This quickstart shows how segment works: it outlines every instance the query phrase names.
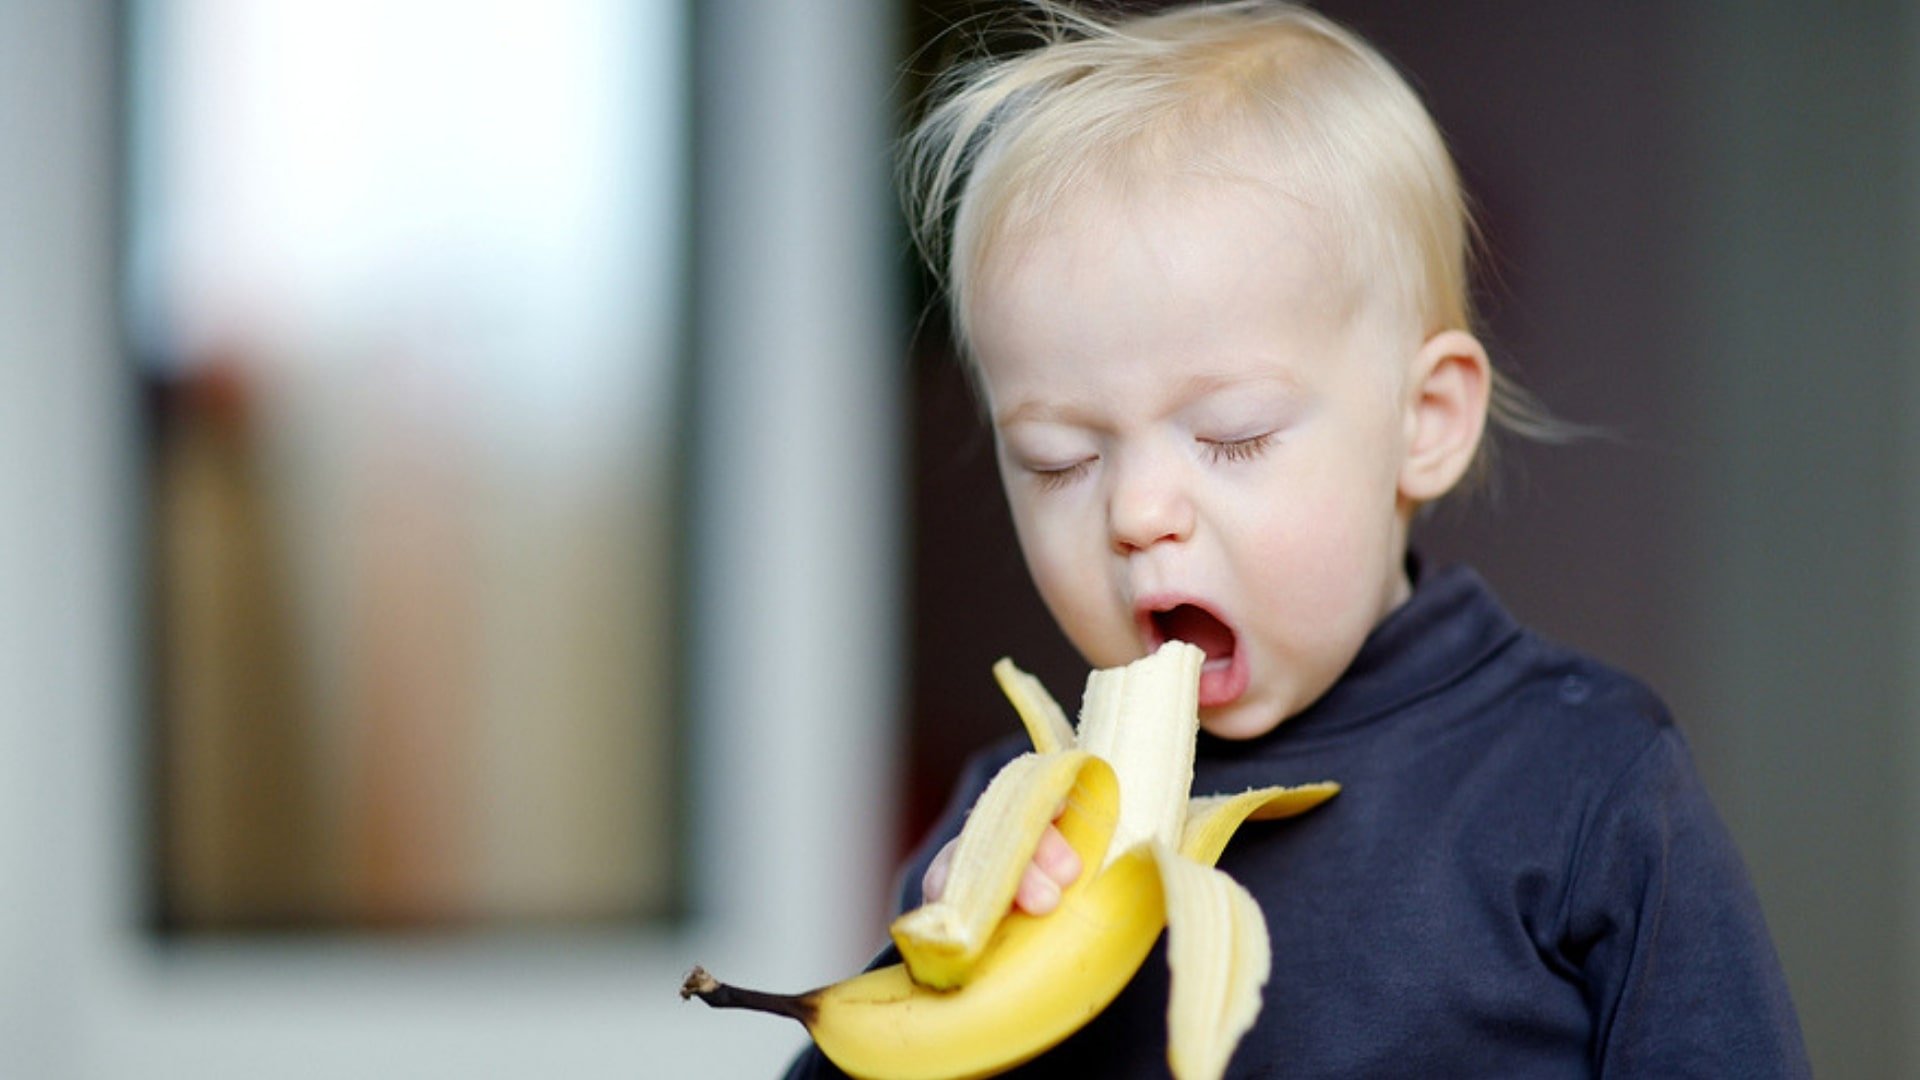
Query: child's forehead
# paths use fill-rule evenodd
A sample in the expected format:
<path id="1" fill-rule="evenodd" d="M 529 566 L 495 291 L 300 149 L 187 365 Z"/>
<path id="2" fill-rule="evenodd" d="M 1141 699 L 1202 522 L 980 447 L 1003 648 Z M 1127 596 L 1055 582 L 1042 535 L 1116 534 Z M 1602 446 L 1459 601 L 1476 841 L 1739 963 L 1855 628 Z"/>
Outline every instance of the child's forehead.
<path id="1" fill-rule="evenodd" d="M 1023 280 L 1038 273 L 1064 285 L 1058 275 L 1097 270 L 1123 258 L 1165 275 L 1170 288 L 1179 288 L 1183 279 L 1210 280 L 1213 262 L 1223 259 L 1259 274 L 1262 286 L 1295 294 L 1315 294 L 1344 289 L 1339 233 L 1328 210 L 1292 184 L 1246 173 L 1206 173 L 1172 170 L 1093 178 L 1043 204 L 1009 207 L 1006 219 L 983 242 L 974 260 L 974 293 L 978 297 L 1033 283 Z"/>
<path id="2" fill-rule="evenodd" d="M 1310 210 L 1260 188 L 1211 181 L 1105 190 L 1077 198 L 1035 230 L 1011 241 L 984 265 L 969 313 L 970 354 L 991 400 L 1009 371 L 1022 393 L 1058 393 L 1093 372 L 1113 385 L 1165 387 L 1170 365 L 1184 373 L 1242 381 L 1288 377 L 1292 365 L 1323 353 L 1345 352 L 1364 319 L 1367 342 L 1401 338 L 1399 322 L 1370 315 L 1327 256 L 1322 232 Z"/>

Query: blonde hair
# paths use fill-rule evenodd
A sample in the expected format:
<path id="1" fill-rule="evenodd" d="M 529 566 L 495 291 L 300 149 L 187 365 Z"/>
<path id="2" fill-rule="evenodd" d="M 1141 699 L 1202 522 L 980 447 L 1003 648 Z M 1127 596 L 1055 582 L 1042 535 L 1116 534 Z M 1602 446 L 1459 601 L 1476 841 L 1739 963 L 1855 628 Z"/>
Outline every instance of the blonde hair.
<path id="1" fill-rule="evenodd" d="M 1162 174 L 1228 178 L 1261 182 L 1311 212 L 1354 302 L 1381 299 L 1420 323 L 1425 333 L 1474 328 L 1468 270 L 1473 228 L 1462 188 L 1441 134 L 1414 91 L 1384 57 L 1352 32 L 1295 4 L 1270 0 L 1228 0 L 1107 22 L 1050 0 L 1026 0 L 1035 49 L 961 64 L 936 83 L 927 112 L 902 145 L 902 186 L 914 239 L 945 288 L 962 351 L 971 351 L 968 313 L 977 274 L 989 256 L 1090 183 Z M 1552 425 L 1527 395 L 1496 374 L 1493 423 L 1528 434 L 1544 434 Z"/>

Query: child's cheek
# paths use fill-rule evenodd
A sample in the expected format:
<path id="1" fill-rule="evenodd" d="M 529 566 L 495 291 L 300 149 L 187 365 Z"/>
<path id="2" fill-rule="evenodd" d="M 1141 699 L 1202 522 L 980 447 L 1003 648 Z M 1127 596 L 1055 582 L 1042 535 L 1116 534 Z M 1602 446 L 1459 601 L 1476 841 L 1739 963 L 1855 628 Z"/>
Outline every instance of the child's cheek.
<path id="1" fill-rule="evenodd" d="M 1370 521 L 1379 514 L 1358 515 L 1351 497 L 1332 491 L 1303 493 L 1290 500 L 1269 502 L 1259 521 L 1250 524 L 1251 554 L 1256 575 L 1266 579 L 1269 595 L 1293 593 L 1293 603 L 1324 615 L 1348 593 L 1367 590 L 1366 580 L 1384 560 L 1385 524 Z"/>
<path id="2" fill-rule="evenodd" d="M 1118 599 L 1107 575 L 1109 563 L 1086 545 L 1099 541 L 1092 531 L 1065 522 L 1029 521 L 1022 545 L 1031 579 L 1056 623 L 1087 661 L 1097 666 L 1113 666 L 1137 658 L 1130 613 Z"/>

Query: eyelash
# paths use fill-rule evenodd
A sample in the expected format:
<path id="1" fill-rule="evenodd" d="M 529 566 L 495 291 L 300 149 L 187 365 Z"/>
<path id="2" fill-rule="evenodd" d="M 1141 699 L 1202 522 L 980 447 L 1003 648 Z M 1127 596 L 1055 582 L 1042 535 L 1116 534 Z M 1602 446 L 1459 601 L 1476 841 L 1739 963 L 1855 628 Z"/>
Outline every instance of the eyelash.
<path id="1" fill-rule="evenodd" d="M 1271 432 L 1239 439 L 1227 440 L 1201 440 L 1209 464 L 1250 462 L 1269 448 L 1275 437 Z M 1096 459 L 1088 459 L 1058 468 L 1035 468 L 1029 469 L 1042 491 L 1054 491 L 1066 487 L 1085 475 Z"/>
<path id="2" fill-rule="evenodd" d="M 1252 460 L 1268 449 L 1274 438 L 1274 434 L 1270 432 L 1239 439 L 1227 440 L 1202 440 L 1209 463 L 1244 462 Z"/>
<path id="3" fill-rule="evenodd" d="M 1087 459 L 1070 465 L 1058 468 L 1035 468 L 1030 470 L 1042 491 L 1052 491 L 1063 488 L 1083 476 L 1091 467 L 1093 459 Z"/>

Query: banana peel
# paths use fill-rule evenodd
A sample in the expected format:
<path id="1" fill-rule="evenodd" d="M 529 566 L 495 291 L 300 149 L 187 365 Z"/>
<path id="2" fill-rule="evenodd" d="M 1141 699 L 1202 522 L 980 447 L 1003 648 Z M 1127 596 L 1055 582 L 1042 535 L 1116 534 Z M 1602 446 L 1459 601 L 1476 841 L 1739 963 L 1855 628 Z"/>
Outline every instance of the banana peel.
<path id="1" fill-rule="evenodd" d="M 848 1074 L 873 1080 L 939 1080 L 992 1075 L 1033 1058 L 1079 1029 L 1118 996 L 1166 929 L 1171 980 L 1167 1062 L 1178 1080 L 1212 1080 L 1222 1075 L 1239 1040 L 1256 1020 L 1272 960 L 1264 918 L 1253 896 L 1214 865 L 1241 823 L 1301 814 L 1339 792 L 1335 782 L 1255 789 L 1233 795 L 1191 797 L 1201 649 L 1171 641 L 1146 659 L 1090 674 L 1077 732 L 1039 682 L 1003 659 L 993 671 L 1027 730 L 1035 749 L 1005 765 L 974 805 L 956 843 L 943 897 L 899 917 L 889 929 L 903 961 L 801 995 L 772 995 L 726 986 L 696 967 L 680 991 L 717 1007 L 742 1007 L 786 1015 L 805 1024 L 821 1051 Z M 1050 915 L 1036 917 L 1011 907 L 1014 893 L 1045 827 L 1057 826 L 1085 868 Z"/>

